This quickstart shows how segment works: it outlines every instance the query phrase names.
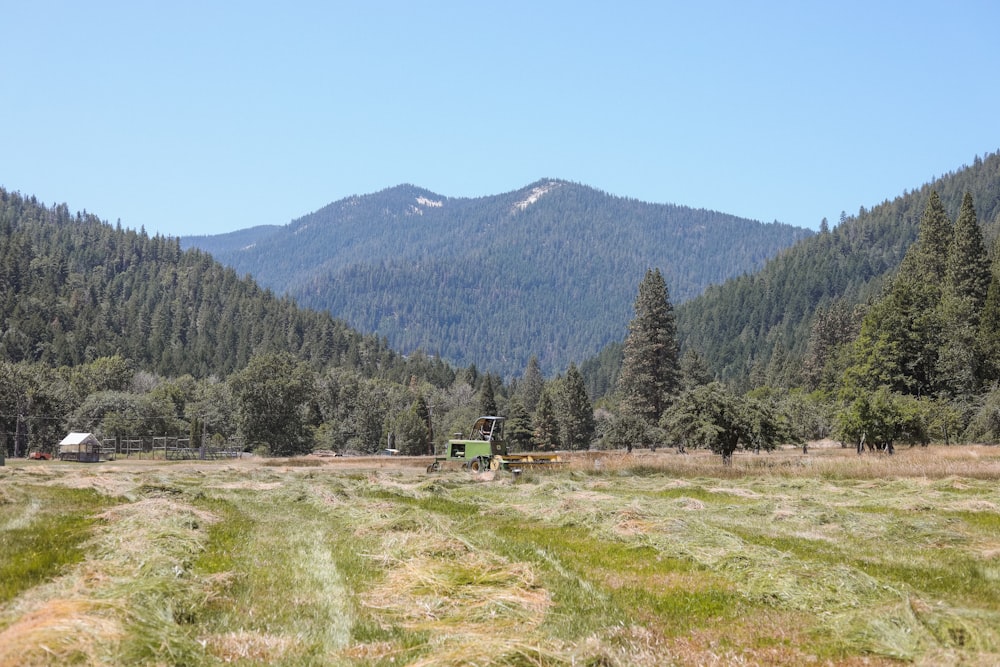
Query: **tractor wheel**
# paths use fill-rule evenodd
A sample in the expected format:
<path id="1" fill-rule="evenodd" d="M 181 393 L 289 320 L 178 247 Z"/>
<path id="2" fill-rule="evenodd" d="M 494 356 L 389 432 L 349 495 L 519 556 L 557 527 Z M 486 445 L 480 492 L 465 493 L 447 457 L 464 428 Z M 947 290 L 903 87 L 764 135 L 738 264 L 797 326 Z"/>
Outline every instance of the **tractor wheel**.
<path id="1" fill-rule="evenodd" d="M 469 466 L 472 473 L 478 473 L 482 471 L 484 467 L 482 457 L 478 457 L 469 462 Z"/>
<path id="2" fill-rule="evenodd" d="M 489 470 L 496 471 L 500 469 L 502 465 L 502 460 L 500 456 L 494 456 L 489 459 Z"/>

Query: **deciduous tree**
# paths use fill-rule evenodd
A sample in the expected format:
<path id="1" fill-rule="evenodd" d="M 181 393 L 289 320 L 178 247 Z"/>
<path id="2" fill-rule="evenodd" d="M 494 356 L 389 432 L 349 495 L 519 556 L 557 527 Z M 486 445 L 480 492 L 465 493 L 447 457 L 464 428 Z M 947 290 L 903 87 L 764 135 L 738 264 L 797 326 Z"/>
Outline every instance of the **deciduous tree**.
<path id="1" fill-rule="evenodd" d="M 304 412 L 305 404 L 314 392 L 315 379 L 308 366 L 286 353 L 265 353 L 254 356 L 243 370 L 230 378 L 237 411 L 237 427 L 246 445 L 265 444 L 272 455 L 286 456 L 306 453 L 312 449 Z"/>
<path id="2" fill-rule="evenodd" d="M 421 417 L 419 407 L 416 401 L 397 415 L 393 421 L 392 431 L 395 435 L 395 447 L 404 455 L 423 455 L 427 453 L 427 444 L 429 440 L 429 431 L 425 417 Z"/>
<path id="3" fill-rule="evenodd" d="M 682 392 L 662 417 L 661 424 L 666 434 L 681 446 L 704 447 L 722 456 L 723 462 L 728 465 L 735 451 L 740 447 L 757 451 L 774 449 L 788 434 L 774 409 L 764 401 L 735 394 L 720 383 L 714 382 Z"/>

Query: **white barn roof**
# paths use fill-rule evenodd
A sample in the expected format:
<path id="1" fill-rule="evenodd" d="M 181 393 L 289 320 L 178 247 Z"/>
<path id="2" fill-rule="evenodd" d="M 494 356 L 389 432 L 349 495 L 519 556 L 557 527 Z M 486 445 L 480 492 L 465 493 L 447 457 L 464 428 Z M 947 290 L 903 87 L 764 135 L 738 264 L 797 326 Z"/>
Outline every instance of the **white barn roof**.
<path id="1" fill-rule="evenodd" d="M 97 438 L 91 433 L 85 433 L 71 432 L 58 444 L 63 445 L 78 445 L 90 440 L 97 442 Z"/>

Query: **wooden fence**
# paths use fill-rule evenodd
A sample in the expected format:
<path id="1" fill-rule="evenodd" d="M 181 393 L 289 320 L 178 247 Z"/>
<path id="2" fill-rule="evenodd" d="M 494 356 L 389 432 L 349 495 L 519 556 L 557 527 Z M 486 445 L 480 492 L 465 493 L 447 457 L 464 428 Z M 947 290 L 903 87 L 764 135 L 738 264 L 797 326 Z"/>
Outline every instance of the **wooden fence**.
<path id="1" fill-rule="evenodd" d="M 177 460 L 210 460 L 232 458 L 239 458 L 243 452 L 230 443 L 222 447 L 192 446 L 190 438 L 172 437 L 158 437 L 144 436 L 140 437 L 117 438 L 112 442 L 106 439 L 102 451 L 102 459 L 127 458 Z"/>

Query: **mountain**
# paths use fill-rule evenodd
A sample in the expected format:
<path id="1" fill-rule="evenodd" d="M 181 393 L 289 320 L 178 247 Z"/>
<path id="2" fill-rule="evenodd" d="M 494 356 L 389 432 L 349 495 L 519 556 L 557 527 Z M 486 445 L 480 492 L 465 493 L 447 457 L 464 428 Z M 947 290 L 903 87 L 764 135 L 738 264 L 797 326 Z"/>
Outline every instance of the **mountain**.
<path id="1" fill-rule="evenodd" d="M 615 196 L 572 182 L 544 179 L 516 191 L 482 198 L 450 198 L 408 184 L 371 194 L 346 198 L 280 227 L 180 239 L 184 247 L 198 247 L 225 264 L 305 306 L 326 310 L 361 330 L 384 336 L 393 348 L 407 354 L 419 349 L 461 365 L 473 365 L 510 377 L 521 373 L 532 355 L 537 356 L 545 373 L 561 372 L 570 362 L 592 356 L 609 342 L 623 338 L 638 284 L 648 267 L 661 268 L 675 304 L 696 296 L 711 284 L 758 270 L 769 259 L 813 232 L 777 222 L 766 224 L 716 212 L 667 204 L 652 204 Z"/>
<path id="2" fill-rule="evenodd" d="M 869 209 L 862 207 L 856 215 L 843 214 L 836 227 L 805 240 L 768 261 L 761 271 L 734 278 L 706 290 L 702 295 L 677 307 L 676 314 L 679 340 L 683 347 L 696 349 L 723 379 L 747 383 L 755 376 L 772 384 L 798 384 L 796 377 L 807 357 L 811 332 L 818 313 L 858 306 L 878 296 L 884 280 L 896 270 L 910 244 L 916 239 L 919 222 L 932 190 L 938 192 L 952 222 L 956 219 L 963 194 L 970 191 L 986 241 L 992 245 L 1000 230 L 1000 152 L 974 158 L 973 163 Z"/>

